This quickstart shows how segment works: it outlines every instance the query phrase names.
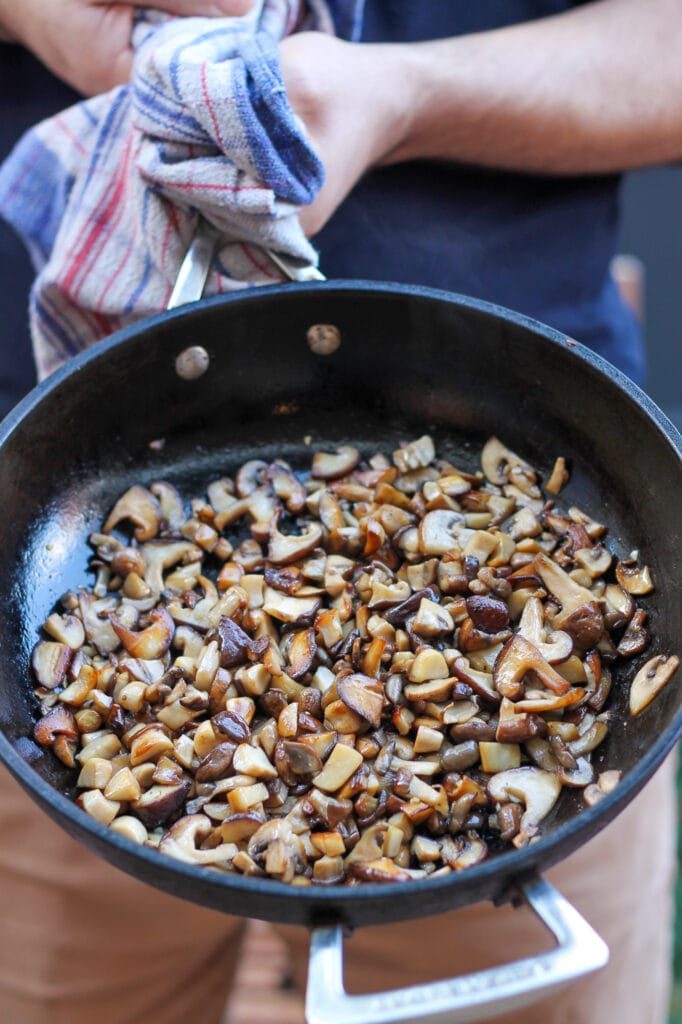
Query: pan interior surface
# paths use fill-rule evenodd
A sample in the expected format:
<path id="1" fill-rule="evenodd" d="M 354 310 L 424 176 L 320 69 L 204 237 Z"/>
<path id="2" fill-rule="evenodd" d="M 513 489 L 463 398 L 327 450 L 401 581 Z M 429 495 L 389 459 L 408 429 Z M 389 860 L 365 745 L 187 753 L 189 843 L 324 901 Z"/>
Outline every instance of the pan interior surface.
<path id="1" fill-rule="evenodd" d="M 0 585 L 0 727 L 6 741 L 0 751 L 23 783 L 49 812 L 114 863 L 169 891 L 230 912 L 303 923 L 330 912 L 354 925 L 427 914 L 499 893 L 515 874 L 557 861 L 600 828 L 643 783 L 679 733 L 679 701 L 674 681 L 638 720 L 627 713 L 627 683 L 642 662 L 655 653 L 677 653 L 682 627 L 679 581 L 682 574 L 682 528 L 679 508 L 681 465 L 674 432 L 642 395 L 603 373 L 598 360 L 575 353 L 567 340 L 522 318 L 466 300 L 411 289 L 330 285 L 260 289 L 257 295 L 224 298 L 156 319 L 150 325 L 123 332 L 59 373 L 25 401 L 5 425 L 0 457 L 0 478 L 5 514 Z M 566 792 L 543 828 L 544 840 L 529 849 L 504 855 L 458 876 L 401 888 L 407 899 L 396 902 L 394 886 L 287 894 L 281 885 L 210 873 L 174 863 L 115 838 L 53 792 L 72 793 L 74 776 L 29 740 L 35 713 L 28 660 L 42 623 L 63 591 L 90 583 L 88 534 L 100 526 L 117 497 L 131 484 L 170 480 L 186 498 L 203 495 L 209 481 L 230 474 L 247 458 L 286 458 L 297 471 L 308 468 L 313 450 L 349 443 L 368 456 L 425 433 L 432 433 L 439 455 L 470 471 L 479 468 L 480 447 L 493 432 L 547 477 L 558 455 L 568 458 L 572 477 L 557 502 L 562 509 L 574 504 L 609 527 L 607 546 L 621 557 L 636 548 L 652 570 L 657 592 L 645 601 L 654 640 L 649 653 L 616 669 L 612 700 L 613 726 L 596 759 L 597 768 L 618 767 L 626 774 L 619 791 L 588 812 L 578 791 Z M 174 358 L 188 345 L 203 345 L 211 358 L 208 373 L 190 382 L 177 377 Z M 314 354 L 305 340 L 310 325 L 335 324 L 342 338 L 338 351 L 326 356 Z"/>

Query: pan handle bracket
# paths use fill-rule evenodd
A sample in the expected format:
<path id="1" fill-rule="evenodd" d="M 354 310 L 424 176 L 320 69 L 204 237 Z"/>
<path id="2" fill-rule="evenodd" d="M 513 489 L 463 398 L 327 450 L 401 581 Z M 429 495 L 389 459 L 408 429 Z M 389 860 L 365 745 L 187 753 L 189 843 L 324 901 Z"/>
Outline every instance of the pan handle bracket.
<path id="1" fill-rule="evenodd" d="M 306 1024 L 473 1024 L 531 1004 L 563 988 L 573 981 L 605 966 L 609 957 L 608 947 L 577 910 L 546 880 L 534 876 L 518 883 L 518 892 L 553 935 L 558 943 L 552 950 L 505 965 L 446 980 L 366 995 L 347 995 L 343 985 L 343 930 L 341 925 L 319 927 L 312 931 L 306 1003 Z"/>

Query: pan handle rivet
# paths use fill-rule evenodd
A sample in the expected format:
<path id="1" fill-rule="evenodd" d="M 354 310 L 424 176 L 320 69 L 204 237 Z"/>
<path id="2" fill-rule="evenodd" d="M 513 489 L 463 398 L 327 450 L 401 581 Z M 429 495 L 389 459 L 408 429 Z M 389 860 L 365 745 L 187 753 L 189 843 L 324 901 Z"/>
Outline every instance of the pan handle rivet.
<path id="1" fill-rule="evenodd" d="M 318 355 L 326 356 L 334 353 L 339 347 L 341 343 L 341 335 L 339 330 L 335 325 L 327 324 L 315 324 L 310 327 L 307 332 L 307 342 L 312 352 Z"/>
<path id="2" fill-rule="evenodd" d="M 178 376 L 184 380 L 191 381 L 199 378 L 207 371 L 210 362 L 210 358 L 206 349 L 201 346 L 190 346 L 179 353 L 175 361 L 175 369 Z"/>

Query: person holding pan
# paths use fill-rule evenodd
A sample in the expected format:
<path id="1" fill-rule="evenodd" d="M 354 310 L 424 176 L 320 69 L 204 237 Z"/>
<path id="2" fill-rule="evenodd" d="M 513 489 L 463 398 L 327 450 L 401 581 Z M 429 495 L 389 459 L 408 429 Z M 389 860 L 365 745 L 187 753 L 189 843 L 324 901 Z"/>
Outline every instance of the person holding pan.
<path id="1" fill-rule="evenodd" d="M 526 312 L 591 346 L 638 381 L 644 374 L 642 342 L 636 320 L 620 299 L 608 268 L 617 240 L 619 175 L 623 170 L 682 158 L 682 14 L 675 0 L 595 0 L 491 0 L 482 5 L 366 0 L 361 43 L 348 43 L 313 32 L 290 37 L 280 47 L 281 68 L 289 96 L 326 168 L 326 184 L 302 218 L 329 276 L 409 281 L 473 294 Z M 219 1021 L 229 990 L 243 924 L 174 900 L 116 872 L 54 827 L 4 775 L 0 793 L 0 1018 L 19 1024 L 149 1021 Z M 673 765 L 666 765 L 635 803 L 599 836 L 549 874 L 605 938 L 611 949 L 610 967 L 558 997 L 500 1021 L 505 1024 L 597 1024 L 663 1024 L 667 1016 L 674 861 Z M 369 929 L 349 941 L 346 954 L 351 989 L 386 988 L 469 970 L 539 951 L 544 941 L 526 912 L 479 906 L 415 924 Z M 97 92 L 128 76 L 131 6 L 78 0 L 0 0 L 0 29 L 8 39 L 21 42 L 67 83 L 86 93 Z M 16 102 L 49 107 L 49 97 L 34 94 L 53 87 L 15 50 L 12 83 Z M 292 948 L 298 981 L 304 972 L 306 937 L 301 930 L 281 929 Z M 3 323 L 16 316 L 17 291 L 5 288 L 0 296 Z M 200 13 L 241 13 L 249 3 L 223 0 Z M 184 15 L 200 9 L 192 0 L 169 0 L 164 6 Z M 26 376 L 8 387 L 7 400 L 18 398 Z M 5 238 L 2 260 L 9 267 L 13 243 Z M 4 335 L 6 361 L 15 339 Z M 3 117 L 0 134 L 16 131 Z"/>

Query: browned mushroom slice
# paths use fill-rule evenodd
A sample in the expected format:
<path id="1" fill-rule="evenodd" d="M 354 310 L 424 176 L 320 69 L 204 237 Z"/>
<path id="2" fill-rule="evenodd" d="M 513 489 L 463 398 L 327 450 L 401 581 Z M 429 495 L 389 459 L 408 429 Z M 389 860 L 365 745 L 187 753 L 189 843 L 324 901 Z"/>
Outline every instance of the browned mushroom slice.
<path id="1" fill-rule="evenodd" d="M 311 475 L 316 479 L 333 480 L 347 475 L 357 466 L 360 460 L 360 452 L 352 446 L 340 446 L 335 453 L 315 452 L 312 461 Z"/>
<path id="2" fill-rule="evenodd" d="M 523 688 L 523 680 L 528 672 L 533 671 L 545 687 L 560 695 L 566 693 L 571 685 L 548 664 L 535 646 L 519 635 L 515 635 L 505 644 L 495 662 L 493 676 L 496 689 L 501 695 L 513 700 L 521 695 Z"/>
<path id="3" fill-rule="evenodd" d="M 562 787 L 561 781 L 554 773 L 535 767 L 520 767 L 503 772 L 493 776 L 488 783 L 488 793 L 497 802 L 519 801 L 524 804 L 525 810 L 521 820 L 521 829 L 517 845 L 522 845 L 537 832 L 537 827 L 553 808 L 557 800 Z"/>
<path id="4" fill-rule="evenodd" d="M 131 803 L 131 810 L 148 829 L 153 829 L 164 823 L 177 811 L 181 808 L 191 790 L 191 783 L 188 779 L 184 779 L 175 785 L 154 785 L 144 792 L 140 799 Z"/>
<path id="5" fill-rule="evenodd" d="M 295 633 L 288 644 L 286 652 L 288 661 L 288 674 L 294 679 L 298 680 L 311 670 L 317 653 L 317 646 L 314 629 L 309 628 Z"/>
<path id="6" fill-rule="evenodd" d="M 294 785 L 304 779 L 309 780 L 322 771 L 322 761 L 316 750 L 311 746 L 302 742 L 291 740 L 281 740 L 276 744 L 274 757 L 276 766 L 285 782 L 289 785 Z"/>
<path id="7" fill-rule="evenodd" d="M 110 613 L 115 606 L 115 602 L 108 598 L 98 599 L 86 591 L 81 591 L 78 598 L 81 615 L 87 640 L 95 646 L 100 654 L 107 655 L 114 651 L 119 645 L 119 640 L 108 619 L 100 616 Z"/>
<path id="8" fill-rule="evenodd" d="M 185 521 L 185 514 L 182 500 L 176 488 L 167 481 L 156 481 L 149 486 L 151 492 L 159 502 L 161 517 L 169 530 L 178 531 Z"/>
<path id="9" fill-rule="evenodd" d="M 422 554 L 429 556 L 441 556 L 459 544 L 464 542 L 472 535 L 472 531 L 465 528 L 465 520 L 462 514 L 454 511 L 438 509 L 427 513 L 420 522 L 418 527 L 419 543 L 419 549 Z"/>
<path id="10" fill-rule="evenodd" d="M 602 613 L 592 593 L 578 584 L 554 562 L 541 552 L 536 555 L 533 563 L 544 584 L 561 605 L 561 611 L 554 617 L 554 623 L 557 628 L 570 634 L 576 644 L 585 650 L 595 646 L 604 632 L 604 621 Z"/>
<path id="11" fill-rule="evenodd" d="M 37 743 L 43 746 L 50 746 L 58 736 L 63 736 L 68 740 L 76 740 L 79 736 L 79 731 L 73 713 L 62 705 L 59 704 L 48 711 L 36 724 L 34 728 L 34 737 Z"/>
<path id="12" fill-rule="evenodd" d="M 647 566 L 641 567 L 635 564 L 626 563 L 619 561 L 616 566 L 616 577 L 621 587 L 631 595 L 645 595 L 651 593 L 654 588 L 649 568 Z"/>
<path id="13" fill-rule="evenodd" d="M 545 485 L 545 489 L 551 494 L 558 495 L 569 479 L 569 474 L 565 457 L 559 456 L 555 461 L 552 471 Z"/>
<path id="14" fill-rule="evenodd" d="M 453 631 L 454 623 L 449 611 L 435 602 L 426 598 L 422 598 L 415 618 L 412 623 L 412 629 L 416 634 L 425 638 L 438 637 Z"/>
<path id="15" fill-rule="evenodd" d="M 501 486 L 511 481 L 518 485 L 517 478 L 524 478 L 534 484 L 537 478 L 534 469 L 518 455 L 509 449 L 497 438 L 497 437 L 493 436 L 486 442 L 481 454 L 481 463 L 483 471 L 490 482 Z M 515 471 L 513 480 L 511 471 Z"/>
<path id="16" fill-rule="evenodd" d="M 74 615 L 61 615 L 54 613 L 48 617 L 43 626 L 46 632 L 61 644 L 65 644 L 74 651 L 82 647 L 85 641 L 85 634 L 81 620 Z"/>
<path id="17" fill-rule="evenodd" d="M 494 687 L 493 682 L 493 675 L 472 669 L 466 658 L 456 658 L 452 664 L 452 673 L 461 681 L 466 683 L 481 697 L 485 700 L 496 704 L 500 702 L 500 695 Z"/>
<path id="18" fill-rule="evenodd" d="M 252 649 L 253 639 L 232 619 L 224 615 L 220 620 L 219 630 L 221 652 L 220 657 L 221 664 L 225 669 L 242 663 L 247 660 L 248 656 Z"/>
<path id="19" fill-rule="evenodd" d="M 47 689 L 54 689 L 62 683 L 73 658 L 74 653 L 70 646 L 64 643 L 57 643 L 49 641 L 41 641 L 35 647 L 32 654 L 31 662 L 34 673 L 38 682 Z"/>
<path id="20" fill-rule="evenodd" d="M 144 577 L 145 581 L 154 594 L 160 594 L 164 587 L 163 572 L 181 561 L 191 561 L 201 558 L 201 550 L 189 541 L 184 540 L 180 541 L 157 541 L 145 544 L 141 550 L 146 566 Z"/>
<path id="21" fill-rule="evenodd" d="M 237 474 L 235 482 L 238 495 L 242 498 L 248 497 L 262 484 L 265 474 L 268 469 L 268 464 L 260 460 L 250 460 L 243 464 Z"/>
<path id="22" fill-rule="evenodd" d="M 251 811 L 247 812 L 240 812 L 233 814 L 222 822 L 220 827 L 223 843 L 235 843 L 239 844 L 249 839 L 263 824 L 263 819 L 256 812 Z"/>
<path id="23" fill-rule="evenodd" d="M 487 595 L 475 596 L 466 598 L 466 606 L 468 613 L 476 628 L 490 634 L 498 633 L 507 629 L 509 625 L 509 613 L 506 604 L 502 601 Z"/>
<path id="24" fill-rule="evenodd" d="M 110 619 L 111 624 L 123 647 L 132 657 L 145 660 L 161 658 L 169 649 L 175 630 L 175 623 L 164 607 L 158 607 L 149 614 L 149 624 L 146 629 L 139 632 L 131 631 L 124 626 L 112 615 Z"/>
<path id="25" fill-rule="evenodd" d="M 211 720 L 213 726 L 222 734 L 235 743 L 240 743 L 248 741 L 251 735 L 249 726 L 246 720 L 238 713 L 232 710 L 226 709 L 213 716 Z"/>
<path id="26" fill-rule="evenodd" d="M 519 624 L 518 634 L 534 645 L 549 664 L 556 664 L 564 661 L 571 656 L 573 649 L 573 640 L 568 633 L 561 631 L 553 631 L 545 640 L 544 614 L 542 602 L 535 596 L 529 598 L 524 607 Z"/>
<path id="27" fill-rule="evenodd" d="M 592 783 L 595 776 L 594 768 L 590 761 L 584 757 L 579 757 L 575 768 L 568 768 L 561 765 L 558 771 L 558 777 L 563 785 L 570 788 L 583 788 Z"/>
<path id="28" fill-rule="evenodd" d="M 649 645 L 651 638 L 649 631 L 644 627 L 648 616 L 646 611 L 639 609 L 634 614 L 617 646 L 617 653 L 623 657 L 631 657 L 644 651 Z"/>
<path id="29" fill-rule="evenodd" d="M 227 777 L 232 772 L 232 765 L 236 744 L 228 741 L 217 744 L 200 762 L 195 773 L 195 778 L 198 783 L 211 782 Z"/>
<path id="30" fill-rule="evenodd" d="M 214 830 L 210 822 L 204 814 L 185 816 L 175 823 L 162 838 L 159 844 L 159 851 L 171 857 L 191 864 L 206 865 L 229 864 L 239 850 L 235 843 L 225 843 L 202 850 L 199 845 L 211 836 Z"/>
<path id="31" fill-rule="evenodd" d="M 488 849 L 484 840 L 475 832 L 469 832 L 464 836 L 459 836 L 455 838 L 445 837 L 441 847 L 443 859 L 449 866 L 458 871 L 471 867 L 483 861 L 488 856 Z"/>
<path id="32" fill-rule="evenodd" d="M 553 696 L 522 699 L 513 703 L 514 711 L 520 714 L 541 714 L 558 710 L 576 705 L 583 700 L 587 692 L 583 687 L 569 687 L 569 691 L 559 696 Z"/>
<path id="33" fill-rule="evenodd" d="M 308 524 L 304 532 L 299 535 L 284 535 L 277 528 L 277 517 L 275 517 L 270 528 L 270 537 L 268 549 L 268 560 L 276 565 L 286 565 L 310 554 L 323 539 L 323 529 L 320 523 L 314 522 Z"/>
<path id="34" fill-rule="evenodd" d="M 605 624 L 609 630 L 618 630 L 627 624 L 634 614 L 636 607 L 633 597 L 616 584 L 608 584 L 605 589 L 604 595 L 606 602 Z"/>
<path id="35" fill-rule="evenodd" d="M 160 506 L 155 497 L 145 488 L 135 484 L 117 501 L 104 525 L 103 532 L 110 533 L 121 521 L 128 520 L 135 524 L 134 536 L 139 543 L 151 540 L 158 532 L 160 521 Z"/>
<path id="36" fill-rule="evenodd" d="M 283 463 L 275 462 L 270 466 L 265 474 L 277 497 L 283 500 L 289 512 L 296 514 L 302 511 L 306 506 L 307 493 L 303 485 L 294 474 L 290 467 Z"/>
<path id="37" fill-rule="evenodd" d="M 384 704 L 383 689 L 377 680 L 361 674 L 352 674 L 337 680 L 336 687 L 338 696 L 350 709 L 367 721 L 375 728 L 379 728 Z"/>
<path id="38" fill-rule="evenodd" d="M 393 452 L 393 461 L 398 470 L 402 473 L 407 473 L 427 467 L 435 457 L 435 447 L 432 439 L 428 434 L 423 436 L 400 447 Z"/>
<path id="39" fill-rule="evenodd" d="M 349 866 L 349 873 L 355 877 L 367 882 L 384 882 L 409 881 L 414 875 L 399 866 L 392 860 L 386 857 L 381 857 L 372 861 L 354 861 Z"/>
<path id="40" fill-rule="evenodd" d="M 637 673 L 631 685 L 629 701 L 630 713 L 634 716 L 639 715 L 668 683 L 679 667 L 680 659 L 675 655 L 657 655 L 649 660 Z"/>
<path id="41" fill-rule="evenodd" d="M 322 600 L 318 596 L 304 597 L 289 596 L 266 585 L 264 591 L 264 598 L 263 609 L 267 614 L 280 621 L 291 623 L 299 623 L 304 625 L 313 622 Z"/>

